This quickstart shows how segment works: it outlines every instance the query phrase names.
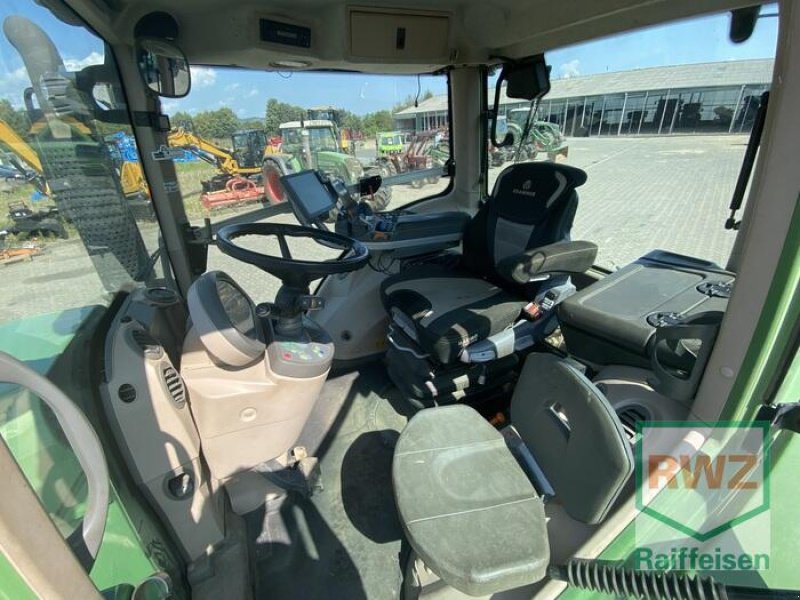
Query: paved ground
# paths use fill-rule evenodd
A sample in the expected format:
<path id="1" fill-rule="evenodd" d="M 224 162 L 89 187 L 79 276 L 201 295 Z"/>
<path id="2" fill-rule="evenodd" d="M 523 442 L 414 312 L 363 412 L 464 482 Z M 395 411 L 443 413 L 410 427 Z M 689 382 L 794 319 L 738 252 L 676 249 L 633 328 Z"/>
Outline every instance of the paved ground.
<path id="1" fill-rule="evenodd" d="M 600 248 L 599 263 L 611 266 L 623 266 L 653 248 L 665 249 L 714 261 L 724 265 L 733 245 L 735 233 L 723 229 L 747 141 L 746 136 L 684 136 L 668 138 L 610 139 L 572 139 L 568 163 L 588 172 L 588 182 L 579 189 L 580 203 L 573 232 L 574 239 L 585 239 L 596 242 Z"/>
<path id="2" fill-rule="evenodd" d="M 571 139 L 568 163 L 585 169 L 590 177 L 580 191 L 581 200 L 572 238 L 592 240 L 601 247 L 599 262 L 608 266 L 623 265 L 654 248 L 666 249 L 725 263 L 735 236 L 723 227 L 746 142 L 745 136 L 685 136 L 687 137 Z M 80 241 L 74 239 L 48 244 L 44 253 L 31 261 L 0 267 L 3 284 L 0 288 L 0 322 L 102 301 L 107 296 Z M 259 301 L 269 299 L 277 289 L 277 280 L 252 267 L 237 262 L 212 250 L 208 268 L 228 270 Z M 433 194 L 448 184 L 444 181 L 418 190 L 399 185 L 394 191 L 390 208 L 395 208 L 413 199 Z M 150 250 L 155 248 L 157 230 L 153 224 L 142 224 L 143 234 Z M 320 255 L 315 246 L 302 245 L 295 248 L 296 256 Z M 502 168 L 492 168 L 490 172 L 490 189 Z M 278 222 L 295 222 L 290 214 L 273 217 Z"/>

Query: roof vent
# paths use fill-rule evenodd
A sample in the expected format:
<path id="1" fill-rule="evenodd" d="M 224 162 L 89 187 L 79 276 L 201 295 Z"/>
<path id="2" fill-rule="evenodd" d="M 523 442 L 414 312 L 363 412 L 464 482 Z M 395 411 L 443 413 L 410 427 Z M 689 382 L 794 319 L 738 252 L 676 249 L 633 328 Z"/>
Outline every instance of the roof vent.
<path id="1" fill-rule="evenodd" d="M 186 392 L 184 384 L 180 375 L 172 365 L 166 365 L 162 372 L 163 378 L 170 396 L 178 408 L 183 408 L 186 402 Z"/>
<path id="2" fill-rule="evenodd" d="M 637 433 L 637 422 L 649 421 L 649 413 L 644 407 L 636 405 L 628 405 L 618 412 L 618 416 L 622 426 L 623 430 L 631 443 L 634 443 Z"/>

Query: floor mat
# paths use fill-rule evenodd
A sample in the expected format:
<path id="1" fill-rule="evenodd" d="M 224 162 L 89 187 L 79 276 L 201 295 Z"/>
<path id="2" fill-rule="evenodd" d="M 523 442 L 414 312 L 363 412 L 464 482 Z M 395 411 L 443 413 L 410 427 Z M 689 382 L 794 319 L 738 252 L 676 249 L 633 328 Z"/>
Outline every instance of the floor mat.
<path id="1" fill-rule="evenodd" d="M 327 382 L 300 442 L 320 460 L 324 490 L 307 499 L 298 494 L 289 494 L 281 503 L 247 515 L 248 532 L 255 558 L 254 575 L 257 598 L 304 598 L 391 599 L 398 598 L 402 579 L 401 556 L 406 550 L 391 488 L 391 464 L 394 445 L 411 412 L 388 379 L 382 365 L 376 364 L 358 372 L 340 376 Z"/>

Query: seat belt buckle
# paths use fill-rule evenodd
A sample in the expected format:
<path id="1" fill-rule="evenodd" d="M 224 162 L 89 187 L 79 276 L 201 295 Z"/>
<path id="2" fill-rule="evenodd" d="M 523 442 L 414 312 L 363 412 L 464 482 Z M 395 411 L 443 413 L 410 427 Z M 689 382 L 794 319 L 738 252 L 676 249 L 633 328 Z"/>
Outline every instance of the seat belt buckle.
<path id="1" fill-rule="evenodd" d="M 544 298 L 541 300 L 540 307 L 542 311 L 547 312 L 551 311 L 555 306 L 559 298 L 559 294 L 553 290 L 548 290 L 545 294 Z"/>
<path id="2" fill-rule="evenodd" d="M 532 321 L 539 319 L 542 315 L 542 311 L 540 305 L 535 302 L 530 302 L 524 306 L 522 310 L 522 313 L 524 317 Z"/>

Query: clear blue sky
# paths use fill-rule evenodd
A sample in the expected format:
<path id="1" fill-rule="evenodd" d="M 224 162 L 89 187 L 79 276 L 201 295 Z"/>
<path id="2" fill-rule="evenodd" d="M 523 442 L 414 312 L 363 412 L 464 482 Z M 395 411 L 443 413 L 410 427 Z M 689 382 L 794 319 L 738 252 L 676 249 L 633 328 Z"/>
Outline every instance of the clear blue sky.
<path id="1" fill-rule="evenodd" d="M 191 112 L 229 106 L 241 117 L 262 117 L 267 98 L 274 97 L 282 101 L 307 107 L 320 104 L 333 104 L 360 114 L 381 109 L 389 109 L 396 103 L 417 92 L 417 78 L 408 76 L 375 76 L 355 74 L 251 72 L 224 68 L 194 67 L 194 88 L 188 98 L 178 101 L 165 101 L 164 110 L 170 114 L 182 109 Z M 552 51 L 545 55 L 553 67 L 552 76 L 556 78 L 665 65 L 774 57 L 777 34 L 777 18 L 761 19 L 752 38 L 742 46 L 729 43 L 727 35 L 729 16 L 722 14 L 657 27 Z M 99 61 L 102 56 L 102 44 L 90 34 L 59 22 L 31 0 L 4 0 L 0 10 L 0 20 L 11 14 L 23 14 L 36 22 L 48 32 L 70 68 Z M 15 105 L 21 105 L 22 91 L 29 84 L 18 55 L 4 37 L 0 35 L 0 97 L 9 99 Z M 443 77 L 421 77 L 420 88 L 440 94 L 447 92 Z M 778 12 L 776 6 L 767 6 L 761 12 L 770 13 Z"/>

